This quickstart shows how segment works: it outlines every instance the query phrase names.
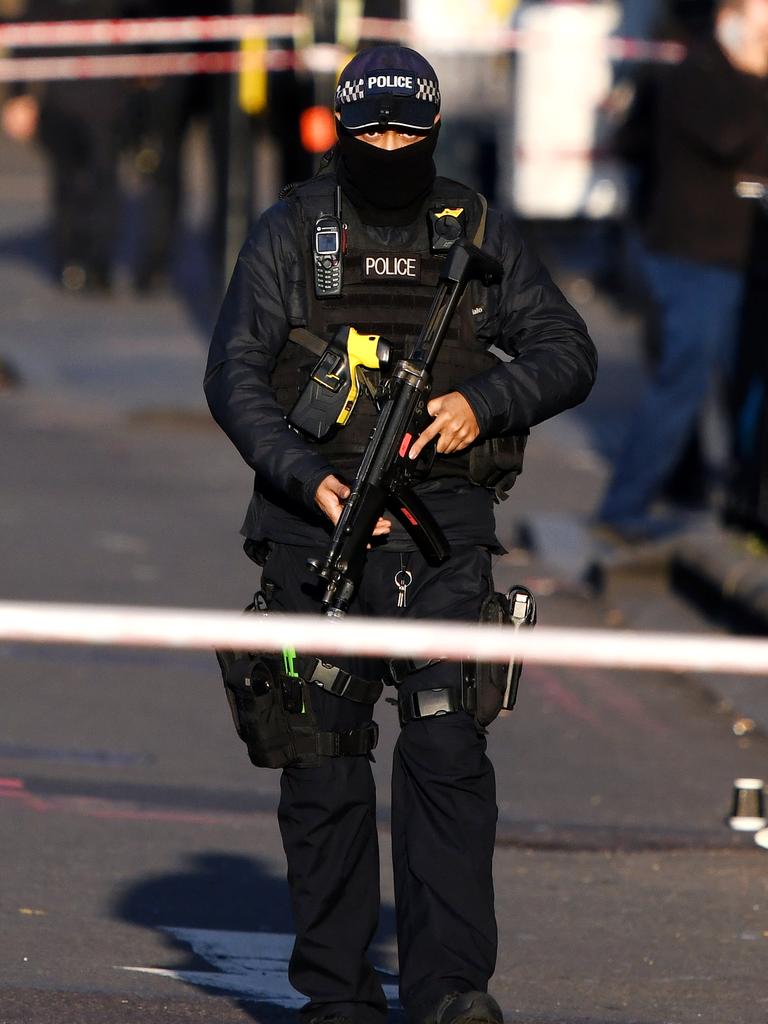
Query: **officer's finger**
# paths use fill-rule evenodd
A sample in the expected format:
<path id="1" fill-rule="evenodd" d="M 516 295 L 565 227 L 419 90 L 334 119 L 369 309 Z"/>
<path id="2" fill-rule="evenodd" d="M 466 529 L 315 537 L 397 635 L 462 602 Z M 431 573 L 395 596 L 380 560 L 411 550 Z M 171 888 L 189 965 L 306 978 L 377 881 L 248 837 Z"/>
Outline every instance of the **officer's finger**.
<path id="1" fill-rule="evenodd" d="M 454 424 L 447 422 L 441 431 L 436 450 L 440 453 L 446 453 L 451 450 L 457 437 L 457 432 Z"/>
<path id="2" fill-rule="evenodd" d="M 442 417 L 438 416 L 419 436 L 412 446 L 409 452 L 409 459 L 416 459 L 422 450 L 434 437 L 438 435 L 446 423 L 446 419 Z"/>
<path id="3" fill-rule="evenodd" d="M 335 524 L 340 516 L 343 509 L 343 500 L 329 488 L 324 487 L 320 487 L 316 495 L 315 501 L 322 512 Z"/>
<path id="4" fill-rule="evenodd" d="M 330 476 L 324 481 L 332 492 L 342 499 L 348 498 L 350 493 L 350 488 L 337 478 L 333 476 Z"/>
<path id="5" fill-rule="evenodd" d="M 335 501 L 329 500 L 318 502 L 322 512 L 329 518 L 334 525 L 337 523 L 343 509 L 343 505 L 337 500 Z"/>
<path id="6" fill-rule="evenodd" d="M 465 430 L 461 430 L 451 435 L 441 435 L 441 442 L 438 443 L 437 450 L 442 454 L 451 454 L 455 452 L 460 451 L 467 447 L 473 439 L 471 433 Z M 445 440 L 444 446 L 441 444 Z"/>
<path id="7" fill-rule="evenodd" d="M 391 521 L 387 520 L 380 517 L 374 529 L 372 535 L 375 536 L 380 536 L 389 533 L 391 529 Z"/>
<path id="8" fill-rule="evenodd" d="M 320 482 L 315 495 L 315 502 L 321 510 L 335 525 L 343 508 L 343 503 L 349 495 L 350 491 L 349 487 L 333 475 L 331 473 Z"/>
<path id="9" fill-rule="evenodd" d="M 444 396 L 439 396 L 430 400 L 427 405 L 427 411 L 430 416 L 437 417 L 442 410 L 443 406 L 443 400 Z"/>
<path id="10" fill-rule="evenodd" d="M 440 438 L 437 445 L 437 451 L 442 454 L 449 454 L 465 446 L 469 441 L 469 436 L 464 427 L 456 425 L 455 421 L 451 421 L 441 432 Z"/>

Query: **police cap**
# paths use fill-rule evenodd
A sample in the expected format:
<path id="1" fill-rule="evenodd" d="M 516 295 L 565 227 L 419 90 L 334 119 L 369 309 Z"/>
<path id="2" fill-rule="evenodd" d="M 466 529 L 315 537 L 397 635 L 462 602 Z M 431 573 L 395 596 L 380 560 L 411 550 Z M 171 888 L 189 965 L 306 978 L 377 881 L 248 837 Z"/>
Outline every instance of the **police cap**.
<path id="1" fill-rule="evenodd" d="M 385 45 L 368 48 L 357 54 L 341 72 L 335 95 L 335 107 L 345 128 L 353 132 L 375 129 L 402 129 L 426 133 L 431 129 L 440 107 L 439 83 L 434 69 L 422 55 L 409 48 L 396 45 Z"/>

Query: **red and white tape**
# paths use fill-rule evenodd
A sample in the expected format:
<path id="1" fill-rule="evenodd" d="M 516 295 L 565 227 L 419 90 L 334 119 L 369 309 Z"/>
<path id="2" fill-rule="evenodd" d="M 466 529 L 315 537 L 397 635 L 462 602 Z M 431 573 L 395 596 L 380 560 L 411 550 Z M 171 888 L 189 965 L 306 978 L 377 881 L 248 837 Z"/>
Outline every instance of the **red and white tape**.
<path id="1" fill-rule="evenodd" d="M 23 22 L 0 25 L 0 48 L 44 48 L 80 45 L 94 47 L 124 46 L 129 45 L 228 41 L 249 38 L 291 38 L 306 32 L 310 26 L 307 19 L 296 15 L 284 16 L 229 15 L 224 16 L 130 19 L 86 20 L 55 22 Z"/>
<path id="2" fill-rule="evenodd" d="M 58 81 L 118 78 L 180 76 L 198 74 L 223 74 L 253 70 L 279 71 L 294 68 L 328 68 L 327 56 L 317 60 L 310 54 L 303 54 L 290 50 L 270 50 L 262 52 L 221 51 L 199 52 L 195 51 L 158 54 L 112 54 L 100 56 L 0 59 L 0 82 Z"/>
<path id="3" fill-rule="evenodd" d="M 310 71 L 335 71 L 349 54 L 343 46 L 329 45 L 303 47 L 302 42 L 311 37 L 311 23 L 303 16 L 228 16 L 190 18 L 126 19 L 59 22 L 33 22 L 0 25 L 0 48 L 22 52 L 0 62 L 0 81 L 62 80 L 69 78 L 89 78 L 173 75 L 196 73 L 229 73 L 243 68 L 237 59 L 216 61 L 212 54 L 199 54 L 197 63 L 191 54 L 121 54 L 98 56 L 24 58 L 23 50 L 69 46 L 112 47 L 158 44 L 188 45 L 194 43 L 231 42 L 247 39 L 294 39 L 302 56 L 294 56 L 292 50 L 272 50 L 265 66 L 269 69 L 285 69 L 292 60 Z M 686 50 L 678 43 L 611 37 L 605 40 L 606 54 L 611 60 L 622 61 L 675 63 L 682 59 Z M 512 29 L 491 37 L 487 33 L 462 37 L 460 52 L 493 55 L 547 48 L 547 33 L 527 33 Z M 352 27 L 358 37 L 429 46 L 430 41 L 417 38 L 413 26 L 408 20 L 359 18 Z"/>
<path id="4" fill-rule="evenodd" d="M 321 616 L 239 614 L 233 612 L 61 604 L 0 602 L 0 641 L 208 650 L 215 648 L 273 651 L 296 647 L 298 637 L 302 649 L 318 655 L 360 655 L 380 657 L 475 659 L 504 663 L 514 656 L 530 662 L 565 666 L 681 672 L 692 671 L 736 673 L 763 676 L 768 675 L 768 639 L 538 627 L 534 630 L 511 630 L 486 625 L 425 621 L 349 618 L 334 621 Z"/>

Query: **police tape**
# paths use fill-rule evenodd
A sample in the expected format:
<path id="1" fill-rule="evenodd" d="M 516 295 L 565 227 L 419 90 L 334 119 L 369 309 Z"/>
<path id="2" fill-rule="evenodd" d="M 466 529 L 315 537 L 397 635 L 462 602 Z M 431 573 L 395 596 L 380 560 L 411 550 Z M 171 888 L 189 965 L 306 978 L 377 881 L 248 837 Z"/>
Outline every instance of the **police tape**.
<path id="1" fill-rule="evenodd" d="M 0 82 L 64 81 L 115 78 L 165 77 L 204 74 L 227 74 L 245 71 L 277 71 L 294 70 L 336 75 L 351 55 L 349 50 L 332 44 L 316 44 L 297 49 L 269 49 L 261 52 L 243 51 L 183 51 L 154 54 L 117 54 L 62 57 L 18 57 L 0 58 Z M 664 60 L 675 63 L 683 58 L 677 49 L 671 49 Z"/>
<path id="2" fill-rule="evenodd" d="M 188 51 L 160 54 L 120 54 L 97 56 L 42 58 L 14 58 L 0 59 L 0 82 L 56 81 L 179 76 L 201 74 L 225 74 L 246 71 L 277 71 L 299 68 L 333 73 L 339 69 L 335 54 L 330 59 L 326 51 L 314 47 L 312 52 L 300 54 L 291 50 L 245 51 L 214 51 L 206 52 Z"/>
<path id="3" fill-rule="evenodd" d="M 0 47 L 12 50 L 69 46 L 111 47 L 159 44 L 179 44 L 291 39 L 298 49 L 334 49 L 339 66 L 351 48 L 331 43 L 315 46 L 311 20 L 301 15 L 272 16 L 229 15 L 223 16 L 20 23 L 0 25 Z M 513 29 L 492 33 L 480 27 L 476 33 L 462 32 L 461 37 L 425 37 L 410 21 L 402 19 L 349 18 L 345 33 L 351 38 L 396 42 L 427 48 L 432 52 L 455 52 L 488 56 L 548 48 L 552 39 L 562 36 L 542 31 L 530 32 Z M 610 36 L 604 40 L 606 56 L 615 61 L 674 63 L 683 59 L 685 48 L 679 43 Z M 179 74 L 172 63 L 157 62 L 155 74 Z M 24 60 L 23 54 L 14 54 L 9 60 Z M 38 59 L 50 61 L 54 70 L 57 57 Z M 91 71 L 82 77 L 105 77 Z M 36 65 L 41 79 L 43 65 Z M 93 60 L 92 55 L 83 55 L 83 60 Z"/>
<path id="4" fill-rule="evenodd" d="M 274 16 L 268 15 L 227 15 L 221 16 L 110 19 L 7 23 L 0 26 L 0 48 L 43 48 L 82 45 L 93 47 L 124 46 L 128 45 L 230 41 L 248 38 L 294 38 L 312 29 L 308 18 L 297 15 Z"/>
<path id="5" fill-rule="evenodd" d="M 319 656 L 355 655 L 377 657 L 445 658 L 451 660 L 477 659 L 502 663 L 514 657 L 528 662 L 573 667 L 674 672 L 715 672 L 754 675 L 768 675 L 768 639 L 681 634 L 543 627 L 517 630 L 488 625 L 420 620 L 373 619 L 354 617 L 334 621 L 319 615 L 255 614 L 172 608 L 150 608 L 21 602 L 0 602 L 0 642 L 88 645 L 169 649 L 278 651 L 298 647 Z"/>

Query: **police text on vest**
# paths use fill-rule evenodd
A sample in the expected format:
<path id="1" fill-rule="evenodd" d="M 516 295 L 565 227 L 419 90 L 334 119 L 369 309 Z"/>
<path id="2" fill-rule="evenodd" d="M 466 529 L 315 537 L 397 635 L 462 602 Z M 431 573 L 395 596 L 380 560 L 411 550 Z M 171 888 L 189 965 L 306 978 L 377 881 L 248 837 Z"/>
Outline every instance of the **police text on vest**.
<path id="1" fill-rule="evenodd" d="M 368 255 L 363 257 L 363 266 L 364 276 L 369 279 L 374 278 L 401 278 L 411 280 L 419 280 L 419 256 L 378 255 Z"/>

